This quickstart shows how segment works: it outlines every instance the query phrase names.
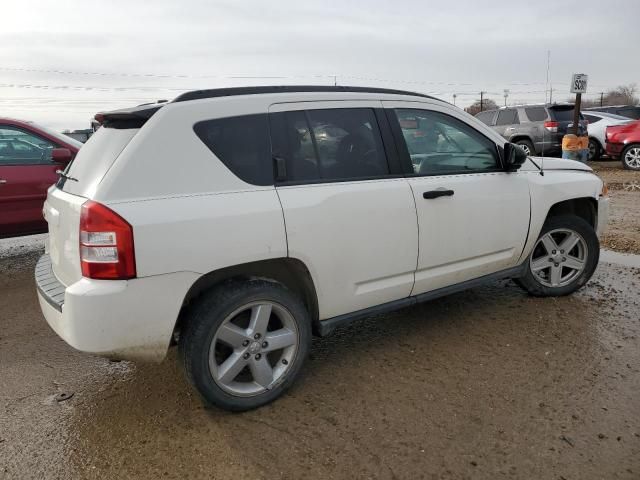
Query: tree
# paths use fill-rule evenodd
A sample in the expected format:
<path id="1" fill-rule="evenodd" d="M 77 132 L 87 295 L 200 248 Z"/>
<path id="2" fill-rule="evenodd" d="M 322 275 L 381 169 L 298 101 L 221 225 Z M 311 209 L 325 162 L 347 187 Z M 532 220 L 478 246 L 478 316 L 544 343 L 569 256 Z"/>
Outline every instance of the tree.
<path id="1" fill-rule="evenodd" d="M 499 108 L 497 104 L 494 100 L 488 98 L 484 98 L 482 102 L 482 110 L 481 107 L 481 103 L 480 99 L 476 100 L 473 104 L 465 109 L 466 112 L 472 115 L 475 115 L 481 111 Z"/>
<path id="2" fill-rule="evenodd" d="M 628 85 L 622 85 L 607 91 L 602 97 L 602 104 L 599 96 L 594 99 L 582 99 L 582 107 L 595 107 L 613 105 L 635 105 L 640 103 L 640 100 L 636 94 L 639 92 L 636 84 L 630 84 Z M 568 101 L 573 102 L 573 97 Z"/>

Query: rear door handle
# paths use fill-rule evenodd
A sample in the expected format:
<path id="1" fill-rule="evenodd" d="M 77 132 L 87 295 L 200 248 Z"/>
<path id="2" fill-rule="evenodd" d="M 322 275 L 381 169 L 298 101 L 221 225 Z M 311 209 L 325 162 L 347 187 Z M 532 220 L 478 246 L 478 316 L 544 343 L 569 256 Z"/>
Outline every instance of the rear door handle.
<path id="1" fill-rule="evenodd" d="M 0 184 L 6 184 L 7 182 L 7 180 L 5 179 L 0 179 Z"/>
<path id="2" fill-rule="evenodd" d="M 424 192 L 423 194 L 423 198 L 426 199 L 434 199 L 439 197 L 452 196 L 454 195 L 454 191 L 449 189 L 437 189 L 439 190 L 435 190 Z"/>

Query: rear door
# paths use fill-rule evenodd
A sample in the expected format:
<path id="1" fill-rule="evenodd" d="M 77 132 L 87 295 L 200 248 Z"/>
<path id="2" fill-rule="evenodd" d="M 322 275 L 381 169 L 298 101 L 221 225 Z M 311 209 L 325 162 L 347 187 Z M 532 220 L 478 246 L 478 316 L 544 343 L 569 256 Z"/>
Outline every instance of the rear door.
<path id="1" fill-rule="evenodd" d="M 51 162 L 51 152 L 55 145 L 48 140 L 10 125 L 0 125 L 0 236 L 13 236 L 46 231 L 46 223 L 42 214 L 42 210 L 48 188 L 55 183 L 58 177 L 55 171 L 63 166 Z"/>
<path id="2" fill-rule="evenodd" d="M 410 296 L 413 285 L 418 251 L 418 237 L 415 206 L 410 187 L 401 173 L 393 142 L 379 101 L 341 101 L 276 104 L 270 107 L 270 125 L 277 168 L 276 187 L 284 213 L 289 255 L 303 261 L 309 268 L 316 285 L 321 320 Z"/>
<path id="3" fill-rule="evenodd" d="M 462 113 L 442 105 L 417 102 L 383 102 L 388 111 L 401 159 L 406 159 L 407 173 L 417 209 L 419 229 L 419 254 L 413 295 L 459 283 L 516 266 L 522 253 L 527 235 L 530 217 L 529 189 L 526 173 L 507 173 L 502 170 L 496 143 L 467 122 Z M 420 142 L 405 142 L 410 137 L 421 138 Z"/>
<path id="4" fill-rule="evenodd" d="M 514 108 L 506 108 L 498 111 L 495 126 L 495 130 L 506 139 L 509 140 L 518 133 L 519 122 L 517 110 Z"/>

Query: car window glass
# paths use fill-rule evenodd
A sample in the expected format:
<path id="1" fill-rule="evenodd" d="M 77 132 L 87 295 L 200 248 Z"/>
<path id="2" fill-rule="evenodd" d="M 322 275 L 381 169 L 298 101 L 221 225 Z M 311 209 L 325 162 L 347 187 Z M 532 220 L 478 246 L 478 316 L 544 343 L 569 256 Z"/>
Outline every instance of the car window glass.
<path id="1" fill-rule="evenodd" d="M 194 127 L 195 133 L 212 152 L 236 175 L 244 181 L 256 185 L 268 185 L 273 183 L 273 170 L 270 149 L 270 142 L 268 130 L 268 120 L 266 114 L 256 114 L 203 121 L 198 123 Z"/>
<path id="2" fill-rule="evenodd" d="M 435 174 L 454 173 L 495 170 L 498 166 L 498 161 L 495 143 L 467 124 L 451 116 L 439 112 L 424 110 L 406 109 L 395 110 L 407 147 L 415 173 L 420 174 Z"/>
<path id="3" fill-rule="evenodd" d="M 640 109 L 628 108 L 624 108 L 626 109 L 620 109 L 617 113 L 620 115 L 630 118 L 639 119 L 640 117 Z"/>
<path id="4" fill-rule="evenodd" d="M 517 117 L 517 111 L 514 109 L 506 109 L 504 110 L 500 110 L 497 117 L 496 125 L 508 125 L 520 123 Z"/>
<path id="5" fill-rule="evenodd" d="M 51 153 L 55 145 L 51 142 L 45 139 L 22 130 L 11 126 L 0 126 L 0 165 L 18 165 L 51 164 Z"/>
<path id="6" fill-rule="evenodd" d="M 602 119 L 599 117 L 593 116 L 595 115 L 584 114 L 584 117 L 587 121 L 588 119 L 589 124 L 593 124 L 596 123 Z"/>
<path id="7" fill-rule="evenodd" d="M 289 112 L 285 114 L 287 176 L 287 180 L 292 181 L 344 180 L 377 177 L 389 174 L 389 169 L 375 115 L 372 109 L 355 108 L 353 109 L 324 109 Z"/>
<path id="8" fill-rule="evenodd" d="M 526 107 L 525 112 L 527 117 L 531 122 L 544 121 L 547 117 L 546 111 L 544 107 Z"/>
<path id="9" fill-rule="evenodd" d="M 494 114 L 494 112 L 482 112 L 478 114 L 477 113 L 476 118 L 481 121 L 487 125 L 491 125 Z"/>

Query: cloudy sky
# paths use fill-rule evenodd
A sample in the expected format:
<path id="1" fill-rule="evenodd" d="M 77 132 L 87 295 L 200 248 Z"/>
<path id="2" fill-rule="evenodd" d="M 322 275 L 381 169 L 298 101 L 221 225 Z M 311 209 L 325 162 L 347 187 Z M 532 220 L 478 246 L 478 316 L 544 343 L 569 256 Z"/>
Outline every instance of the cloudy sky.
<path id="1" fill-rule="evenodd" d="M 590 96 L 621 84 L 640 83 L 640 27 L 640 0 L 540 0 L 366 1 L 349 0 L 305 2 L 299 1 L 117 0 L 102 1 L 82 0 L 3 0 L 0 36 L 0 115 L 32 120 L 59 129 L 88 127 L 90 118 L 97 112 L 162 99 L 171 99 L 184 90 L 233 85 L 284 84 L 334 84 L 376 86 L 406 89 L 434 94 L 463 106 L 478 98 L 481 90 L 502 105 L 504 89 L 510 89 L 508 103 L 545 101 L 547 52 L 551 50 L 550 75 L 554 99 L 567 100 L 571 73 L 588 73 Z"/>

